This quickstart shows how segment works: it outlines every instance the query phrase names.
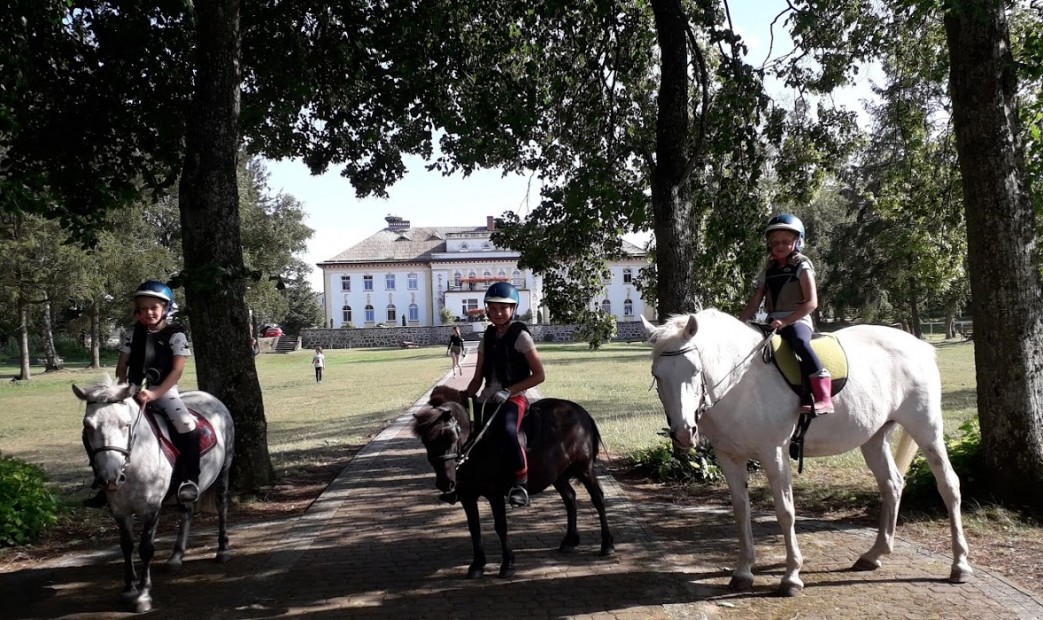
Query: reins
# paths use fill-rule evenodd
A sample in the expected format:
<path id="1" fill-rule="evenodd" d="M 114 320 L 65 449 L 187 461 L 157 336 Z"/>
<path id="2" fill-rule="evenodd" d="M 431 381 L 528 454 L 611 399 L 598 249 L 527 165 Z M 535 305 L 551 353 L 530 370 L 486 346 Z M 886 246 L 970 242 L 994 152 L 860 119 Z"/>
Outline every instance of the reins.
<path id="1" fill-rule="evenodd" d="M 459 467 L 466 463 L 472 450 L 477 445 L 491 425 L 491 423 L 503 405 L 505 401 L 499 403 L 489 418 L 483 422 L 482 429 L 473 441 L 469 441 L 466 451 L 458 458 L 457 467 Z M 483 402 L 482 406 L 483 420 L 484 418 L 484 413 L 485 403 Z"/>

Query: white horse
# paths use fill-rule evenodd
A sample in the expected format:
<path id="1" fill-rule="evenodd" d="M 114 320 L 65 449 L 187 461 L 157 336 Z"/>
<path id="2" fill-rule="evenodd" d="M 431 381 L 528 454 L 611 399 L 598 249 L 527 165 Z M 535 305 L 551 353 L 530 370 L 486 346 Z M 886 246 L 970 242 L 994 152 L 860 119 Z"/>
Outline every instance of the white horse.
<path id="1" fill-rule="evenodd" d="M 799 399 L 773 365 L 763 363 L 759 354 L 763 335 L 733 317 L 715 310 L 706 310 L 696 314 L 671 317 L 665 325 L 657 327 L 643 319 L 653 350 L 652 373 L 669 422 L 669 434 L 676 449 L 692 448 L 701 431 L 711 443 L 729 486 L 740 546 L 739 562 L 728 587 L 740 590 L 752 589 L 755 557 L 747 482 L 747 459 L 759 460 L 768 479 L 788 558 L 778 593 L 791 597 L 804 587 L 799 574 L 803 561 L 795 536 L 792 476 L 788 447 L 798 419 Z M 888 438 L 896 423 L 923 449 L 950 517 L 953 560 L 949 581 L 962 584 L 972 574 L 961 518 L 959 482 L 949 462 L 944 444 L 940 376 L 933 347 L 904 332 L 883 326 L 856 326 L 834 332 L 850 359 L 847 385 L 834 399 L 835 413 L 816 418 L 805 436 L 805 453 L 809 456 L 831 456 L 859 447 L 882 493 L 882 511 L 876 543 L 854 563 L 854 570 L 878 569 L 882 555 L 891 553 L 904 477 L 889 451 Z"/>
<path id="2" fill-rule="evenodd" d="M 176 493 L 170 489 L 173 470 L 152 427 L 131 395 L 130 386 L 123 384 L 115 385 L 107 378 L 106 382 L 86 389 L 72 385 L 72 391 L 87 404 L 83 422 L 85 443 L 98 482 L 106 491 L 108 508 L 118 524 L 124 561 L 125 586 L 121 596 L 139 613 L 151 610 L 151 588 L 150 565 L 155 549 L 154 541 L 161 505 L 176 503 Z M 214 486 L 218 513 L 218 547 L 216 559 L 220 563 L 230 559 L 226 529 L 227 496 L 234 441 L 234 426 L 228 409 L 215 397 L 203 391 L 190 391 L 180 394 L 186 405 L 203 416 L 213 428 L 216 444 L 201 458 L 199 484 L 201 492 Z M 180 512 L 180 522 L 174 549 L 166 564 L 173 570 L 180 568 L 189 537 L 194 506 L 177 504 Z M 139 550 L 143 570 L 139 581 L 136 575 L 132 556 L 134 545 L 133 527 L 135 516 L 143 520 Z"/>

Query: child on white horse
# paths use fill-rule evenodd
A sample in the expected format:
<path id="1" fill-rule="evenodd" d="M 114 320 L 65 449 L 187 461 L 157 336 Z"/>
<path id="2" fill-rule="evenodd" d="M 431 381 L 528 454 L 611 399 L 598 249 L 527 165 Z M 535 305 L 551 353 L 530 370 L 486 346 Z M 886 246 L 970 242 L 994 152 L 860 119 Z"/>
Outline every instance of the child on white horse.
<path id="1" fill-rule="evenodd" d="M 790 345 L 799 358 L 802 375 L 807 377 L 813 403 L 802 405 L 801 411 L 825 414 L 834 412 L 831 397 L 832 383 L 829 371 L 825 369 L 812 348 L 810 342 L 814 327 L 811 314 L 817 306 L 817 293 L 814 268 L 809 259 L 800 253 L 804 245 L 805 229 L 800 219 L 790 214 L 780 214 L 770 219 L 765 230 L 769 256 L 763 269 L 757 276 L 756 289 L 739 318 L 744 322 L 751 320 L 763 302 L 768 315 L 769 327 L 779 333 Z"/>
<path id="2" fill-rule="evenodd" d="M 465 392 L 473 397 L 485 383 L 478 400 L 498 405 L 496 422 L 506 433 L 512 452 L 515 469 L 515 482 L 508 494 L 508 501 L 514 506 L 529 506 L 527 486 L 527 462 L 525 452 L 519 441 L 518 434 L 529 400 L 538 400 L 538 395 L 527 392 L 544 381 L 544 370 L 534 342 L 524 323 L 513 320 L 520 299 L 517 289 L 509 282 L 496 282 L 486 291 L 484 299 L 487 314 L 491 323 L 479 344 L 475 372 Z"/>
<path id="3" fill-rule="evenodd" d="M 190 353 L 186 334 L 181 324 L 169 321 L 173 308 L 173 293 L 165 283 L 150 279 L 141 284 L 134 293 L 136 323 L 130 335 L 122 341 L 116 371 L 117 381 L 137 387 L 144 385 L 133 397 L 143 409 L 150 403 L 164 413 L 176 430 L 173 440 L 179 454 L 174 472 L 174 483 L 178 485 L 177 497 L 181 503 L 195 502 L 199 495 L 198 483 L 200 467 L 199 434 L 194 418 L 181 398 L 177 386 Z M 105 497 L 103 489 L 98 495 L 84 503 L 89 506 L 105 506 Z"/>

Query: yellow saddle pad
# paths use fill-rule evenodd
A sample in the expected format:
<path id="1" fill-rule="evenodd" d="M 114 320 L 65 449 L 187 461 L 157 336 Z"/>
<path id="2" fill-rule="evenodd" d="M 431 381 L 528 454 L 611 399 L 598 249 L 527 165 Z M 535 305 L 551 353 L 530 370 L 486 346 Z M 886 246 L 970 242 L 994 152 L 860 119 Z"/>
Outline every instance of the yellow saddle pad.
<path id="1" fill-rule="evenodd" d="M 832 374 L 832 394 L 836 395 L 845 386 L 848 375 L 848 364 L 845 351 L 833 334 L 814 333 L 811 342 L 812 348 L 825 368 Z M 799 395 L 803 394 L 803 381 L 798 360 L 789 343 L 776 334 L 771 340 L 772 357 L 776 366 L 792 389 Z"/>

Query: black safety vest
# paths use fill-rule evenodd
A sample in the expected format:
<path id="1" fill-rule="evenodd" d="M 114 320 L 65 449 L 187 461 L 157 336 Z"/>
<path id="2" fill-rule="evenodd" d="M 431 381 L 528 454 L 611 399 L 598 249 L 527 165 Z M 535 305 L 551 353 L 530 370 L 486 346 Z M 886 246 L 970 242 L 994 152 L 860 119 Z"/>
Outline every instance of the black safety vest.
<path id="1" fill-rule="evenodd" d="M 775 261 L 771 261 L 765 272 L 765 283 L 766 287 L 765 306 L 769 313 L 777 311 L 792 311 L 794 307 L 804 301 L 797 273 L 802 263 L 806 263 L 810 268 L 810 261 L 803 255 L 799 253 L 793 253 L 784 265 L 780 266 Z"/>
<path id="2" fill-rule="evenodd" d="M 525 355 L 516 350 L 515 345 L 519 336 L 522 331 L 528 332 L 527 326 L 520 322 L 513 322 L 501 338 L 496 335 L 496 327 L 490 324 L 483 336 L 484 350 L 483 376 L 488 383 L 494 379 L 505 388 L 515 384 L 529 377 L 532 373 Z"/>
<path id="3" fill-rule="evenodd" d="M 134 385 L 140 385 L 145 381 L 149 387 L 159 384 L 168 376 L 173 367 L 173 352 L 169 342 L 176 333 L 185 333 L 184 327 L 178 323 L 172 323 L 158 332 L 150 333 L 142 324 L 136 323 L 134 329 L 128 366 L 128 381 Z"/>

